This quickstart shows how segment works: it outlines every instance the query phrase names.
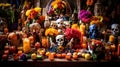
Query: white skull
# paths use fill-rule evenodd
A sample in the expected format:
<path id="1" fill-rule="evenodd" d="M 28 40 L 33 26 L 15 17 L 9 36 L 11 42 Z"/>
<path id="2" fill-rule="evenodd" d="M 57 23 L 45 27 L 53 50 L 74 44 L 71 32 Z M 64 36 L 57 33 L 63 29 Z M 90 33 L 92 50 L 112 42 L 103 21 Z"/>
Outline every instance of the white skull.
<path id="1" fill-rule="evenodd" d="M 56 38 L 57 45 L 63 45 L 64 41 L 64 35 L 57 35 Z"/>
<path id="2" fill-rule="evenodd" d="M 64 22 L 66 28 L 70 28 L 70 26 L 71 26 L 69 21 L 64 21 Z"/>
<path id="3" fill-rule="evenodd" d="M 62 19 L 57 19 L 56 21 L 58 28 L 63 28 L 64 26 L 64 20 Z"/>
<path id="4" fill-rule="evenodd" d="M 55 28 L 56 30 L 57 26 L 57 23 L 55 21 L 51 21 L 50 26 L 51 28 Z"/>
<path id="5" fill-rule="evenodd" d="M 111 27 L 111 31 L 114 36 L 118 36 L 120 26 L 118 25 L 120 24 L 112 24 Z"/>

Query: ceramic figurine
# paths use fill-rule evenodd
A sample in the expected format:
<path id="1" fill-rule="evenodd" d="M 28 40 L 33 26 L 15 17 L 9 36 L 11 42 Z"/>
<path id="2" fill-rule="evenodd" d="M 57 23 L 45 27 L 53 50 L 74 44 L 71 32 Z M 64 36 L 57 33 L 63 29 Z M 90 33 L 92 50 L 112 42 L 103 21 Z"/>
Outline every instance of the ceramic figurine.
<path id="1" fill-rule="evenodd" d="M 89 26 L 89 30 L 88 35 L 89 33 L 89 38 L 94 39 L 98 38 L 99 33 L 98 28 L 99 27 L 95 24 Z"/>

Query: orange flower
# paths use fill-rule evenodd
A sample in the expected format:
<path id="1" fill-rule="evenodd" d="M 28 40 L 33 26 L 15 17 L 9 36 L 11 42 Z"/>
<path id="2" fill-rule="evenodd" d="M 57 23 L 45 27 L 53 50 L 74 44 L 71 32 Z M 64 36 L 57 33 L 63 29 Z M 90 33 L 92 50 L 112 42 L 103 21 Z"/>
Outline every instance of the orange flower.
<path id="1" fill-rule="evenodd" d="M 49 47 L 48 41 L 47 37 L 43 37 L 42 40 L 42 46 L 45 48 Z"/>
<path id="2" fill-rule="evenodd" d="M 89 6 L 93 5 L 93 0 L 87 0 L 87 3 L 86 1 L 87 6 Z"/>
<path id="3" fill-rule="evenodd" d="M 40 16 L 40 20 L 43 21 L 45 20 L 45 16 Z"/>

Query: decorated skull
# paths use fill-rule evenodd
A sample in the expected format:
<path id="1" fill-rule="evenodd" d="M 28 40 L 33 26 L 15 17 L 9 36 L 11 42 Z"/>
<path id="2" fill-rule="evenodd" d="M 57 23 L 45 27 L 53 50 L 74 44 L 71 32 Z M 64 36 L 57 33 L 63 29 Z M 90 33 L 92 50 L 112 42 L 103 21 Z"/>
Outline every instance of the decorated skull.
<path id="1" fill-rule="evenodd" d="M 62 19 L 57 19 L 56 21 L 58 28 L 63 28 L 64 26 L 64 20 Z"/>
<path id="2" fill-rule="evenodd" d="M 30 32 L 34 32 L 39 33 L 40 31 L 41 26 L 40 25 L 39 23 L 34 23 L 30 24 L 29 28 L 30 26 Z"/>
<path id="3" fill-rule="evenodd" d="M 119 32 L 120 32 L 119 29 L 120 28 L 119 24 L 112 24 L 111 27 L 111 31 L 114 36 L 118 36 Z"/>
<path id="4" fill-rule="evenodd" d="M 55 21 L 51 21 L 50 26 L 51 28 L 55 28 L 56 30 L 57 26 L 57 23 Z"/>
<path id="5" fill-rule="evenodd" d="M 64 35 L 57 35 L 56 37 L 56 41 L 58 46 L 63 45 L 64 41 Z"/>
<path id="6" fill-rule="evenodd" d="M 90 25 L 89 29 L 89 33 L 88 33 L 90 38 L 95 39 L 98 37 L 98 26 L 95 24 L 91 25 Z"/>

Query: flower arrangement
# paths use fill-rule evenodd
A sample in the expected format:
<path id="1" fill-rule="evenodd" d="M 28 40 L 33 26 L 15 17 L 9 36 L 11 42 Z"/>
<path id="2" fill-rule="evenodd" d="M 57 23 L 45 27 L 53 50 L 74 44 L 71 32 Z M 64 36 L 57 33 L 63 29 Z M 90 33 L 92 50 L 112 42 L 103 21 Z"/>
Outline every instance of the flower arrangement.
<path id="1" fill-rule="evenodd" d="M 55 14 L 55 15 L 65 12 L 66 8 L 66 2 L 62 0 L 54 0 L 51 4 L 51 9 L 46 13 L 49 15 L 51 15 Z"/>
<path id="2" fill-rule="evenodd" d="M 33 8 L 26 11 L 26 15 L 29 19 L 33 19 L 39 16 L 40 16 L 40 14 L 41 8 L 37 7 L 35 8 Z"/>
<path id="3" fill-rule="evenodd" d="M 40 7 L 37 7 L 30 9 L 26 11 L 26 15 L 28 20 L 27 20 L 25 21 L 25 25 L 28 24 L 29 26 L 29 23 L 27 23 L 29 19 L 30 21 L 31 19 L 33 24 L 35 22 L 39 23 L 43 22 L 45 20 L 45 16 L 41 15 L 41 8 Z"/>
<path id="4" fill-rule="evenodd" d="M 69 40 L 73 38 L 76 39 L 80 39 L 81 35 L 81 32 L 79 30 L 70 28 L 67 28 L 65 31 L 65 36 L 67 40 Z"/>
<path id="5" fill-rule="evenodd" d="M 93 0 L 87 0 L 86 2 L 87 6 L 92 6 L 94 2 Z"/>
<path id="6" fill-rule="evenodd" d="M 78 17 L 81 21 L 85 23 L 89 23 L 90 22 L 92 17 L 92 13 L 90 11 L 84 10 L 80 10 L 78 16 Z"/>
<path id="7" fill-rule="evenodd" d="M 49 28 L 45 31 L 45 35 L 48 36 L 54 36 L 58 35 L 58 30 L 53 28 Z"/>

